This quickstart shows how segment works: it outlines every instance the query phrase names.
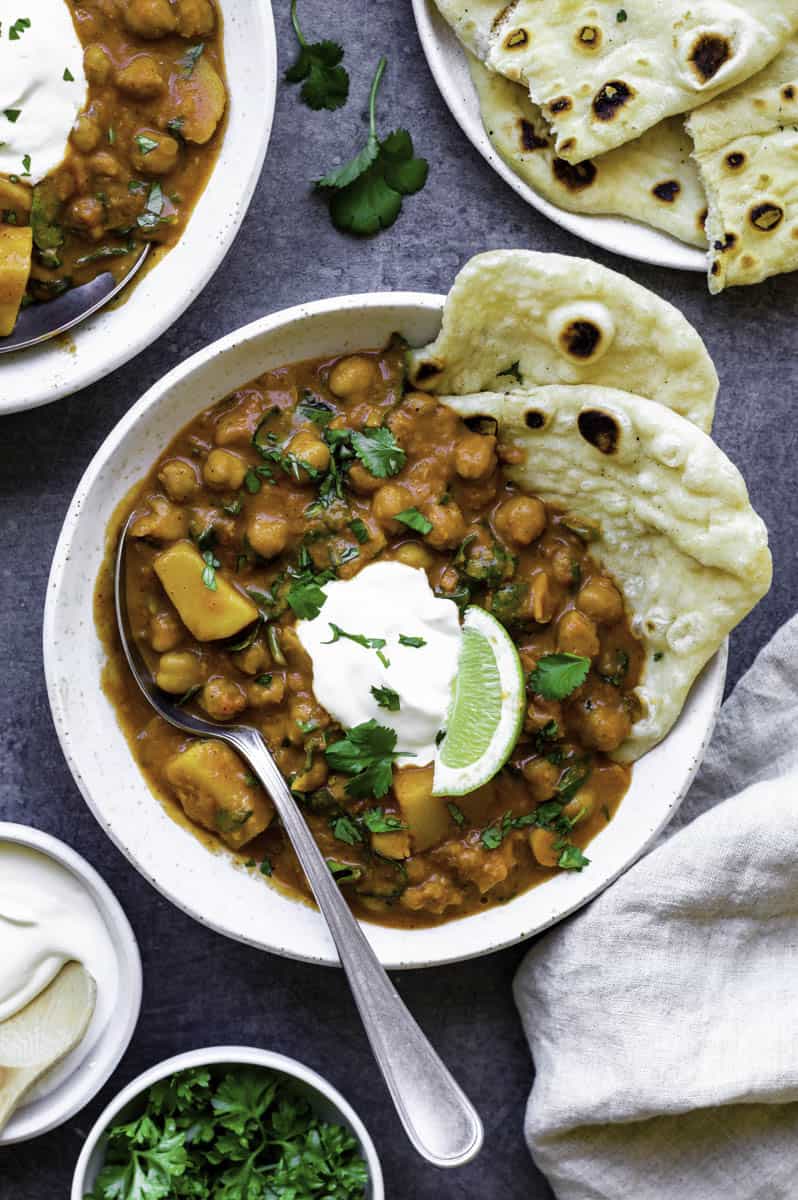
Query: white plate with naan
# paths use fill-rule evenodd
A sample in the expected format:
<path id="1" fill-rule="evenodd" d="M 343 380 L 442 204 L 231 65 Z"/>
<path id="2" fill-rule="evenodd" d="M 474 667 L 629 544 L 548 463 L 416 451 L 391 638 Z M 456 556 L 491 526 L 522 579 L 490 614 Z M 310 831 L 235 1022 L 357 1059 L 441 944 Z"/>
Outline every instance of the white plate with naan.
<path id="1" fill-rule="evenodd" d="M 547 200 L 520 178 L 503 160 L 494 148 L 483 126 L 478 98 L 469 70 L 466 54 L 452 30 L 437 10 L 433 0 L 412 0 L 420 40 L 430 69 L 450 112 L 470 141 L 492 168 L 529 204 L 558 225 L 589 242 L 613 253 L 655 265 L 703 273 L 706 269 L 706 255 L 703 250 L 686 244 L 667 234 L 624 217 L 572 213 Z"/>

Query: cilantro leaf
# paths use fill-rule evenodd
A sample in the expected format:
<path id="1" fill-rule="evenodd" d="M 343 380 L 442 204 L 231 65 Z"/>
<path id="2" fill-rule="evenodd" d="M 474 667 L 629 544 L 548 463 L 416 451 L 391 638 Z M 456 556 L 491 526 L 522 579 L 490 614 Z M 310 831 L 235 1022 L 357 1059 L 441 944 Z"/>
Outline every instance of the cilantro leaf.
<path id="1" fill-rule="evenodd" d="M 466 818 L 464 814 L 457 804 L 453 802 L 447 802 L 447 808 L 450 815 L 457 826 L 461 828 L 466 824 Z"/>
<path id="2" fill-rule="evenodd" d="M 419 191 L 426 183 L 428 172 L 428 161 L 414 156 L 411 135 L 401 128 L 390 134 L 381 143 L 376 128 L 376 98 L 387 63 L 384 55 L 379 61 L 369 95 L 369 131 L 365 145 L 356 156 L 317 181 L 316 189 L 330 191 L 329 206 L 332 222 L 339 230 L 362 236 L 372 235 L 391 226 L 401 211 L 403 197 Z"/>
<path id="3" fill-rule="evenodd" d="M 591 662 L 589 658 L 567 653 L 544 655 L 538 662 L 536 667 L 529 677 L 529 685 L 533 692 L 548 700 L 563 700 L 584 683 L 590 669 Z"/>
<path id="4" fill-rule="evenodd" d="M 326 595 L 316 580 L 306 581 L 295 581 L 291 586 L 286 597 L 288 603 L 298 617 L 306 619 L 313 619 L 318 616 L 327 599 Z"/>
<path id="5" fill-rule="evenodd" d="M 382 808 L 377 807 L 366 811 L 363 816 L 363 822 L 371 833 L 384 833 L 400 831 L 407 829 L 407 825 L 399 818 L 392 815 L 386 815 Z"/>
<path id="6" fill-rule="evenodd" d="M 563 849 L 558 860 L 558 866 L 564 869 L 581 871 L 590 861 L 575 844 L 567 843 Z"/>
<path id="7" fill-rule="evenodd" d="M 428 534 L 433 528 L 432 524 L 416 507 L 412 507 L 397 514 L 394 519 L 407 526 L 407 527 L 424 535 Z"/>
<path id="8" fill-rule="evenodd" d="M 215 557 L 212 550 L 206 550 L 202 555 L 204 565 L 201 576 L 204 586 L 212 591 L 216 591 L 218 587 L 216 577 L 216 571 L 220 568 L 221 564 L 219 560 Z"/>
<path id="9" fill-rule="evenodd" d="M 406 461 L 406 453 L 399 445 L 390 429 L 384 426 L 351 432 L 351 445 L 356 455 L 371 474 L 379 478 L 384 478 L 396 475 L 401 471 Z"/>
<path id="10" fill-rule="evenodd" d="M 328 764 L 332 769 L 354 776 L 346 786 L 347 794 L 357 798 L 382 798 L 390 789 L 392 782 L 393 762 L 395 758 L 396 734 L 393 729 L 378 724 L 372 719 L 349 730 L 343 739 L 324 749 Z"/>
<path id="11" fill-rule="evenodd" d="M 332 818 L 330 822 L 330 827 L 335 838 L 351 846 L 355 845 L 363 840 L 361 833 L 354 821 L 345 814 Z"/>
<path id="12" fill-rule="evenodd" d="M 394 712 L 400 711 L 400 698 L 398 693 L 392 689 L 386 686 L 380 687 L 372 686 L 370 690 L 372 695 L 377 702 L 378 706 Z"/>
<path id="13" fill-rule="evenodd" d="M 334 111 L 346 103 L 349 91 L 349 74 L 341 64 L 344 54 L 342 47 L 334 41 L 326 40 L 309 44 L 302 33 L 297 14 L 297 0 L 291 0 L 291 20 L 299 45 L 299 53 L 294 63 L 285 73 L 285 80 L 290 83 L 304 82 L 300 94 L 301 98 L 308 107 L 316 111 L 323 109 Z"/>

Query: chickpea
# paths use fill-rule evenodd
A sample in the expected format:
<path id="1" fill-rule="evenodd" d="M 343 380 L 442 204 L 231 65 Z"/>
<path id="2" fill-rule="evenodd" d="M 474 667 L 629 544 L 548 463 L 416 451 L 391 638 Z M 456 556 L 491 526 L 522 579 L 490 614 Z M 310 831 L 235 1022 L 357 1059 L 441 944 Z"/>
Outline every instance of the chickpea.
<path id="1" fill-rule="evenodd" d="M 258 676 L 253 682 L 246 683 L 246 696 L 248 704 L 253 707 L 265 707 L 282 703 L 285 693 L 285 681 L 281 674 L 267 674 Z"/>
<path id="2" fill-rule="evenodd" d="M 164 463 L 162 469 L 158 474 L 158 478 L 171 500 L 179 503 L 187 500 L 196 493 L 200 484 L 194 466 L 186 460 L 174 458 Z"/>
<path id="3" fill-rule="evenodd" d="M 501 535 L 521 545 L 528 545 L 539 537 L 546 529 L 546 512 L 544 504 L 536 497 L 518 495 L 502 503 L 497 511 L 495 518 L 496 528 Z"/>
<path id="4" fill-rule="evenodd" d="M 138 131 L 132 141 L 131 150 L 131 160 L 134 168 L 137 172 L 150 175 L 164 175 L 173 170 L 177 163 L 180 150 L 178 142 L 170 136 L 154 129 L 143 128 Z"/>
<path id="5" fill-rule="evenodd" d="M 177 507 L 164 497 L 157 495 L 148 497 L 150 511 L 137 518 L 131 529 L 131 536 L 167 541 L 174 541 L 186 536 L 188 528 L 188 514 L 182 509 Z"/>
<path id="6" fill-rule="evenodd" d="M 98 85 L 104 85 L 110 80 L 113 64 L 105 49 L 97 43 L 91 43 L 86 48 L 84 54 L 84 71 L 89 82 Z"/>
<path id="7" fill-rule="evenodd" d="M 228 450 L 220 449 L 213 449 L 209 454 L 203 466 L 203 476 L 205 481 L 210 487 L 221 490 L 237 490 L 243 483 L 247 469 L 247 463 L 236 454 Z"/>
<path id="8" fill-rule="evenodd" d="M 397 561 L 414 568 L 429 569 L 432 565 L 434 560 L 432 555 L 425 546 L 418 542 L 408 542 L 397 547 L 393 553 L 393 557 Z"/>
<path id="9" fill-rule="evenodd" d="M 554 613 L 554 599 L 552 595 L 548 575 L 544 572 L 540 572 L 534 576 L 531 586 L 531 593 L 532 615 L 535 622 L 541 624 L 550 623 Z"/>
<path id="10" fill-rule="evenodd" d="M 325 472 L 330 466 L 330 451 L 327 445 L 315 434 L 307 430 L 302 430 L 293 437 L 288 446 L 288 452 L 296 457 L 300 464 L 305 464 L 316 471 Z"/>
<path id="11" fill-rule="evenodd" d="M 113 155 L 110 152 L 102 150 L 94 154 L 90 160 L 90 167 L 93 173 L 99 176 L 111 179 L 116 178 L 121 174 L 122 170 L 121 166 Z"/>
<path id="12" fill-rule="evenodd" d="M 102 236 L 104 217 L 104 210 L 101 201 L 93 196 L 86 195 L 79 197 L 71 202 L 67 210 L 66 223 L 70 226 L 88 235 L 96 240 Z"/>
<path id="13" fill-rule="evenodd" d="M 341 360 L 335 365 L 330 373 L 328 384 L 330 391 L 339 398 L 348 398 L 359 393 L 367 392 L 376 379 L 376 371 L 374 363 L 369 359 L 355 354 Z"/>
<path id="14" fill-rule="evenodd" d="M 151 616 L 149 624 L 149 641 L 152 649 L 161 654 L 175 649 L 182 640 L 184 632 L 183 626 L 174 614 L 168 611 L 160 611 Z"/>
<path id="15" fill-rule="evenodd" d="M 565 613 L 560 619 L 557 626 L 557 651 L 587 657 L 592 659 L 598 655 L 600 646 L 595 623 L 589 618 L 574 609 Z"/>
<path id="16" fill-rule="evenodd" d="M 558 728 L 562 729 L 562 712 L 560 703 L 556 701 L 547 701 L 541 698 L 535 697 L 528 707 L 524 723 L 524 727 L 527 732 L 539 733 L 553 721 L 557 724 Z"/>
<path id="17" fill-rule="evenodd" d="M 560 775 L 560 769 L 545 758 L 533 758 L 522 766 L 522 772 L 526 781 L 533 799 L 537 803 L 541 803 L 550 799 L 555 793 L 556 786 Z"/>
<path id="18" fill-rule="evenodd" d="M 244 710 L 247 705 L 247 698 L 244 691 L 237 683 L 223 676 L 215 676 L 205 684 L 199 696 L 201 706 L 211 718 L 222 721 L 229 720 Z"/>
<path id="19" fill-rule="evenodd" d="M 481 480 L 490 475 L 496 467 L 495 436 L 469 432 L 459 439 L 455 451 L 455 466 L 458 474 L 464 479 Z"/>
<path id="20" fill-rule="evenodd" d="M 102 132 L 98 123 L 95 119 L 87 114 L 83 113 L 78 116 L 71 130 L 70 139 L 75 149 L 82 153 L 90 153 L 97 148 L 101 140 Z"/>
<path id="21" fill-rule="evenodd" d="M 376 492 L 382 485 L 382 481 L 373 475 L 360 463 L 356 463 L 351 466 L 348 476 L 349 481 L 354 490 L 359 494 L 366 495 Z"/>
<path id="22" fill-rule="evenodd" d="M 611 580 L 604 576 L 598 575 L 588 580 L 580 589 L 576 601 L 578 609 L 599 624 L 610 624 L 622 619 L 624 611 L 623 600 L 620 593 Z"/>
<path id="23" fill-rule="evenodd" d="M 585 746 L 606 752 L 616 749 L 628 736 L 631 730 L 631 718 L 617 698 L 617 692 L 602 703 L 601 693 L 596 690 L 589 697 L 571 705 L 569 709 L 569 713 L 576 735 Z"/>
<path id="24" fill-rule="evenodd" d="M 158 687 L 171 694 L 182 695 L 194 687 L 202 684 L 204 677 L 202 663 L 198 656 L 189 651 L 164 653 L 160 658 L 155 680 Z"/>
<path id="25" fill-rule="evenodd" d="M 552 556 L 551 561 L 552 574 L 557 582 L 564 585 L 573 584 L 578 577 L 578 560 L 574 558 L 569 550 L 564 547 L 559 547 Z"/>
<path id="26" fill-rule="evenodd" d="M 328 776 L 327 764 L 321 755 L 316 755 L 312 764 L 308 770 L 299 772 L 294 778 L 291 784 L 291 790 L 304 793 L 314 791 L 326 783 Z"/>
<path id="27" fill-rule="evenodd" d="M 177 0 L 178 32 L 182 37 L 189 38 L 199 36 L 208 36 L 213 32 L 215 24 L 215 12 L 210 0 Z"/>
<path id="28" fill-rule="evenodd" d="M 234 653 L 232 657 L 237 668 L 245 674 L 255 676 L 267 670 L 271 662 L 271 658 L 267 649 L 261 641 L 255 641 L 244 650 Z"/>
<path id="29" fill-rule="evenodd" d="M 588 786 L 582 786 L 574 797 L 563 806 L 562 815 L 571 821 L 576 822 L 586 820 L 592 815 L 595 805 L 596 799 L 594 794 Z"/>
<path id="30" fill-rule="evenodd" d="M 260 556 L 267 559 L 275 557 L 283 551 L 288 543 L 289 533 L 289 525 L 285 517 L 264 512 L 257 512 L 250 519 L 247 525 L 247 538 L 253 550 Z"/>
<path id="31" fill-rule="evenodd" d="M 122 18 L 128 29 L 146 39 L 160 38 L 176 30 L 178 20 L 177 15 L 168 0 L 128 0 L 121 7 Z"/>
<path id="32" fill-rule="evenodd" d="M 555 849 L 555 845 L 559 840 L 559 835 L 551 831 L 539 828 L 534 828 L 529 835 L 530 847 L 535 858 L 540 865 L 546 867 L 557 867 L 561 851 Z"/>
<path id="33" fill-rule="evenodd" d="M 465 535 L 466 527 L 462 512 L 454 500 L 445 505 L 434 503 L 426 505 L 423 512 L 434 528 L 426 536 L 428 543 L 435 549 L 455 548 L 462 540 Z"/>
<path id="34" fill-rule="evenodd" d="M 154 98 L 162 94 L 166 87 L 157 63 L 151 56 L 142 54 L 135 57 L 124 67 L 116 72 L 116 86 L 123 92 L 137 99 L 145 100 Z"/>
<path id="35" fill-rule="evenodd" d="M 394 483 L 389 483 L 381 486 L 374 496 L 372 503 L 372 511 L 375 518 L 383 528 L 391 532 L 399 532 L 402 526 L 393 519 L 399 513 L 412 506 L 411 501 L 411 495 L 407 488 L 400 484 Z"/>

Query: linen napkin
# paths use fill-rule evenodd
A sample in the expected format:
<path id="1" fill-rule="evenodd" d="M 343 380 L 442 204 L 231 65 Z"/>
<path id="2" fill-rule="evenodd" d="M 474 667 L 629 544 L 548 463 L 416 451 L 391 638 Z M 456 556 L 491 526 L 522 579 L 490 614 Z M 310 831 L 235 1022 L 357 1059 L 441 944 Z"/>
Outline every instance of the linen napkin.
<path id="1" fill-rule="evenodd" d="M 525 958 L 515 979 L 515 995 L 537 1071 L 524 1122 L 530 1153 L 560 1200 L 794 1200 L 798 1193 L 798 621 L 796 616 L 773 637 L 724 704 L 707 756 L 681 812 L 682 824 L 586 909 L 542 938 Z"/>

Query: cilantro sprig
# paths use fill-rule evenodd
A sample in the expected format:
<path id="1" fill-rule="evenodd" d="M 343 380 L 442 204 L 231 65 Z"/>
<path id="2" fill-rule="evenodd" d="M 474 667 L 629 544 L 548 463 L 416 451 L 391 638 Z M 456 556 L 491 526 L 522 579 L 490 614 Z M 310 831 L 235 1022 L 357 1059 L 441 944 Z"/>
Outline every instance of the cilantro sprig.
<path id="1" fill-rule="evenodd" d="M 396 734 L 393 729 L 379 725 L 376 720 L 372 719 L 349 730 L 343 739 L 326 748 L 325 753 L 328 764 L 332 769 L 354 777 L 346 785 L 346 791 L 351 797 L 379 799 L 386 795 L 392 785 L 393 765 L 396 756 Z"/>
<path id="2" fill-rule="evenodd" d="M 330 39 L 310 44 L 304 37 L 297 14 L 297 0 L 291 0 L 291 20 L 299 46 L 299 53 L 294 63 L 285 73 L 285 80 L 290 83 L 303 83 L 299 96 L 307 106 L 316 112 L 323 109 L 334 111 L 346 103 L 349 92 L 349 74 L 341 64 L 344 54 L 343 47 Z"/>
<path id="3" fill-rule="evenodd" d="M 142 1113 L 130 1122 L 113 1125 L 108 1134 L 105 1160 L 88 1200 L 161 1200 L 166 1197 L 192 1197 L 196 1200 L 251 1200 L 268 1197 L 272 1200 L 355 1200 L 363 1195 L 369 1172 L 348 1129 L 320 1119 L 299 1089 L 270 1071 L 251 1066 L 224 1071 L 201 1068 L 181 1072 L 153 1085 L 147 1092 Z"/>
<path id="4" fill-rule="evenodd" d="M 529 686 L 534 693 L 548 700 L 561 700 L 566 698 L 585 682 L 590 669 L 591 662 L 590 658 L 567 653 L 544 655 L 529 676 Z"/>
<path id="5" fill-rule="evenodd" d="M 330 215 L 336 228 L 360 236 L 370 236 L 390 227 L 401 213 L 403 197 L 414 194 L 425 186 L 429 166 L 425 159 L 414 156 L 412 138 L 407 130 L 399 129 L 391 133 L 383 140 L 378 137 L 376 119 L 377 96 L 388 60 L 383 56 L 379 61 L 369 95 L 369 131 L 365 146 L 352 158 L 317 181 L 316 188 L 328 194 Z"/>

